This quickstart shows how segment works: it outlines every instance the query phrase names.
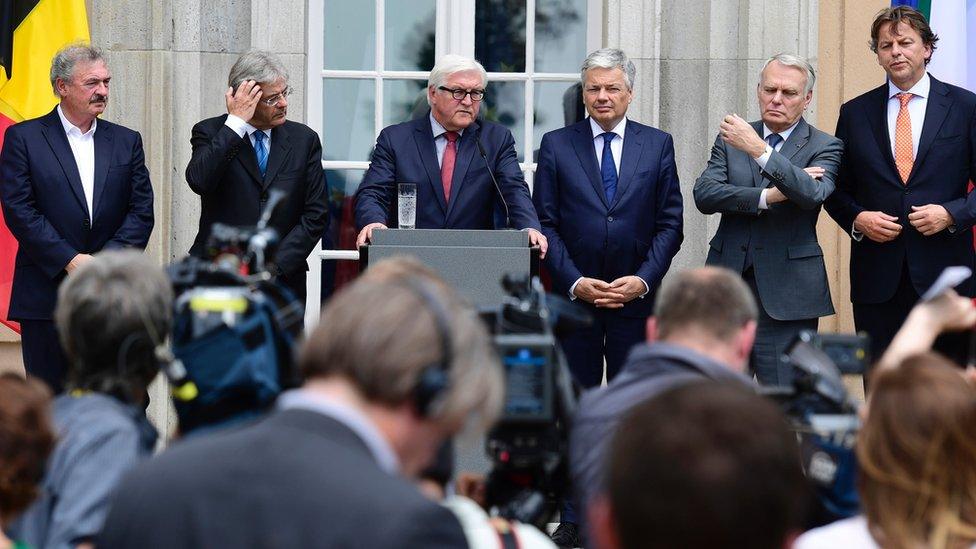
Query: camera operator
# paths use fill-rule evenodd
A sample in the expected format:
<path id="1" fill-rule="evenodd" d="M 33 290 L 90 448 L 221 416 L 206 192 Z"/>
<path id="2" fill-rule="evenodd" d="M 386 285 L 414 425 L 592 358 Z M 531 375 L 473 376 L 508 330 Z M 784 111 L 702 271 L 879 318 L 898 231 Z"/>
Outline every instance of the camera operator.
<path id="1" fill-rule="evenodd" d="M 498 412 L 502 397 L 501 372 L 482 323 L 437 276 L 414 260 L 394 259 L 385 267 L 379 263 L 331 299 L 322 314 L 322 321 L 306 341 L 300 363 L 306 381 L 300 389 L 280 395 L 277 410 L 257 424 L 216 435 L 196 437 L 170 449 L 132 474 L 120 487 L 99 543 L 106 548 L 233 547 L 466 547 L 465 536 L 456 518 L 447 510 L 426 499 L 406 477 L 415 477 L 432 459 L 443 440 L 456 431 L 474 413 L 490 421 Z"/>
<path id="2" fill-rule="evenodd" d="M 606 466 L 606 495 L 593 500 L 590 511 L 592 537 L 599 549 L 654 549 L 661 548 L 708 549 L 719 548 L 782 549 L 799 529 L 806 486 L 794 435 L 788 429 L 785 416 L 773 403 L 734 383 L 702 380 L 675 387 L 636 406 L 625 416 L 608 446 Z"/>
<path id="3" fill-rule="evenodd" d="M 579 516 L 586 517 L 586 504 L 602 490 L 604 457 L 609 439 L 620 419 L 636 404 L 671 387 L 691 381 L 707 379 L 737 383 L 754 388 L 754 382 L 745 376 L 756 330 L 757 308 L 749 288 L 738 275 L 724 268 L 704 267 L 683 272 L 666 281 L 658 294 L 654 316 L 649 319 L 647 330 L 649 343 L 634 347 L 619 375 L 605 387 L 590 391 L 581 398 L 571 434 L 571 474 L 577 502 L 581 504 Z"/>
<path id="4" fill-rule="evenodd" d="M 55 439 L 49 411 L 50 392 L 39 380 L 26 380 L 12 373 L 0 374 L 0 549 L 14 549 L 24 546 L 16 544 L 4 535 L 5 527 L 30 504 L 38 494 L 38 481 L 42 476 L 47 459 L 55 443 Z"/>
<path id="5" fill-rule="evenodd" d="M 151 454 L 158 436 L 145 415 L 147 388 L 159 369 L 156 354 L 157 346 L 170 328 L 172 291 L 163 270 L 142 254 L 134 251 L 107 251 L 98 254 L 71 274 L 60 287 L 55 317 L 62 345 L 69 363 L 66 393 L 53 400 L 53 415 L 58 441 L 41 482 L 41 496 L 15 524 L 12 533 L 21 541 L 32 547 L 71 548 L 91 541 L 101 528 L 108 509 L 109 496 L 114 492 L 121 477 L 139 461 Z"/>
<path id="6" fill-rule="evenodd" d="M 864 515 L 839 521 L 806 533 L 797 540 L 795 549 L 809 549 L 843 547 L 855 549 L 884 547 L 888 549 L 972 547 L 976 541 L 976 435 L 973 430 L 976 420 L 976 391 L 961 379 L 958 368 L 936 353 L 924 353 L 877 372 L 868 404 L 866 417 L 858 436 L 856 451 L 860 469 L 858 485 Z M 949 296 L 938 307 L 950 305 L 955 296 Z"/>

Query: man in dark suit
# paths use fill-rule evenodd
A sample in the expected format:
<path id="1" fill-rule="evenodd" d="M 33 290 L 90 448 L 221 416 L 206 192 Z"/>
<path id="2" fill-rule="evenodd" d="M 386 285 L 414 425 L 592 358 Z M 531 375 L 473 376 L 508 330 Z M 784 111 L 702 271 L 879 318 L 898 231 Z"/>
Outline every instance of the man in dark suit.
<path id="1" fill-rule="evenodd" d="M 326 227 L 327 212 L 321 146 L 318 135 L 306 125 L 287 120 L 288 97 L 292 92 L 285 67 L 276 56 L 268 52 L 253 50 L 242 55 L 230 70 L 229 87 L 225 95 L 228 114 L 204 120 L 194 126 L 191 139 L 192 157 L 186 169 L 186 179 L 191 189 L 201 196 L 202 208 L 198 232 L 190 251 L 191 256 L 206 257 L 208 252 L 206 245 L 214 222 L 235 226 L 252 226 L 256 224 L 273 190 L 283 191 L 284 195 L 270 219 L 270 225 L 278 231 L 281 240 L 269 270 L 305 304 L 307 259 Z"/>
<path id="2" fill-rule="evenodd" d="M 682 204 L 671 135 L 625 118 L 637 70 L 621 50 L 606 49 L 593 52 L 582 65 L 583 97 L 590 118 L 542 136 L 533 199 L 550 246 L 545 265 L 552 276 L 554 290 L 586 304 L 594 318 L 593 326 L 561 340 L 573 376 L 584 388 L 600 385 L 606 359 L 608 381 L 618 372 L 631 346 L 643 340 L 645 321 L 653 309 L 654 293 L 682 242 Z"/>
<path id="3" fill-rule="evenodd" d="M 502 197 L 509 213 L 509 228 L 528 229 L 530 244 L 540 246 L 543 257 L 547 247 L 519 165 L 511 132 L 498 124 L 477 119 L 486 86 L 487 75 L 481 64 L 472 59 L 456 55 L 444 55 L 432 69 L 427 88 L 429 115 L 385 128 L 378 137 L 369 167 L 356 193 L 355 218 L 359 233 L 356 244 L 361 246 L 371 240 L 373 229 L 397 226 L 396 184 L 408 182 L 417 184 L 416 227 L 440 229 L 495 229 L 495 205 Z"/>
<path id="4" fill-rule="evenodd" d="M 0 164 L 0 193 L 5 221 L 19 244 L 8 316 L 21 323 L 23 359 L 28 375 L 42 379 L 56 392 L 62 391 L 66 366 L 52 318 L 58 287 L 65 276 L 103 249 L 129 247 L 145 249 L 153 227 L 153 196 L 140 135 L 135 131 L 97 118 L 106 109 L 111 75 L 100 49 L 78 45 L 61 49 L 52 60 L 51 83 L 60 103 L 50 114 L 11 126 L 6 132 Z"/>
<path id="5" fill-rule="evenodd" d="M 758 331 L 750 363 L 760 383 L 768 385 L 791 385 L 791 366 L 778 360 L 799 330 L 817 330 L 819 317 L 834 313 L 821 249 L 817 241 L 816 224 L 822 203 L 832 191 L 844 144 L 807 123 L 802 116 L 813 95 L 815 73 L 807 61 L 794 55 L 780 54 L 768 59 L 761 72 L 757 93 L 762 120 L 749 123 L 733 113 L 723 118 L 707 167 L 695 183 L 694 192 L 696 205 L 703 214 L 722 213 L 719 228 L 711 241 L 706 264 L 726 267 L 742 275 L 752 290 L 760 309 Z"/>
<path id="6" fill-rule="evenodd" d="M 976 94 L 944 83 L 927 74 L 926 67 L 938 40 L 921 14 L 909 7 L 885 8 L 873 21 L 870 44 L 889 79 L 885 84 L 845 103 L 841 108 L 836 134 L 846 145 L 835 192 L 825 203 L 825 208 L 843 230 L 852 236 L 850 275 L 855 326 L 871 335 L 873 356 L 880 356 L 918 299 L 948 265 L 975 266 L 971 228 L 976 222 L 976 196 L 966 190 L 970 180 L 976 180 Z M 965 337 L 959 336 L 939 342 L 936 347 L 958 359 L 964 359 Z M 972 277 L 956 288 L 961 295 L 973 296 L 974 286 Z"/>
<path id="7" fill-rule="evenodd" d="M 445 437 L 458 430 L 472 413 L 489 420 L 498 413 L 503 395 L 502 375 L 483 325 L 445 284 L 414 259 L 382 261 L 330 300 L 314 333 L 308 339 L 300 362 L 306 381 L 303 388 L 282 394 L 275 412 L 258 424 L 224 434 L 190 440 L 173 447 L 139 469 L 120 485 L 97 546 L 109 548 L 286 547 L 441 548 L 468 547 L 460 524 L 450 511 L 425 498 L 408 478 L 418 475 L 432 460 Z"/>

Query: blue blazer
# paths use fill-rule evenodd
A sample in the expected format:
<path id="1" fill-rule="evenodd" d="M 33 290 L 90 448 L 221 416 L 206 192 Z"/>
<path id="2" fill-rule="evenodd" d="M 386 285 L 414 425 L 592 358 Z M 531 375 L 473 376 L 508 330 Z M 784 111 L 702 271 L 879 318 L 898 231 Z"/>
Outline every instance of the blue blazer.
<path id="1" fill-rule="evenodd" d="M 494 229 L 497 194 L 474 138 L 479 136 L 496 179 L 509 208 L 512 228 L 540 228 L 523 175 L 518 163 L 511 132 L 504 127 L 487 121 L 476 121 L 463 132 L 457 143 L 457 154 L 450 201 L 445 201 L 429 114 L 422 117 L 385 128 L 379 134 L 369 167 L 357 191 L 355 201 L 355 218 L 357 230 L 370 223 L 379 222 L 391 228 L 397 226 L 396 183 L 416 183 L 418 192 L 416 227 L 440 229 Z"/>
<path id="2" fill-rule="evenodd" d="M 607 203 L 593 142 L 590 120 L 586 119 L 573 125 L 547 133 L 542 140 L 534 187 L 533 199 L 549 245 L 545 264 L 553 278 L 554 290 L 565 295 L 573 283 L 582 276 L 608 281 L 627 275 L 639 275 L 648 285 L 651 293 L 644 299 L 633 299 L 619 311 L 625 316 L 649 316 L 653 308 L 654 295 L 682 241 L 682 200 L 674 157 L 673 141 L 670 135 L 657 129 L 627 120 L 617 190 L 613 203 Z"/>
<path id="3" fill-rule="evenodd" d="M 95 166 L 93 204 L 94 216 L 90 215 L 76 163 L 57 112 L 53 110 L 50 114 L 11 126 L 6 132 L 0 162 L 0 198 L 6 224 L 19 243 L 9 311 L 10 318 L 17 320 L 48 320 L 52 318 L 58 286 L 65 274 L 64 268 L 74 256 L 80 253 L 93 254 L 103 249 L 129 247 L 145 249 L 154 224 L 152 190 L 139 133 L 99 118 L 94 136 Z"/>
<path id="4" fill-rule="evenodd" d="M 914 288 L 921 295 L 935 280 L 945 267 L 955 265 L 974 267 L 973 235 L 970 230 L 976 222 L 976 195 L 967 192 L 968 181 L 976 179 L 976 94 L 931 78 L 931 86 L 916 159 L 906 185 L 901 182 L 893 158 L 887 124 L 888 83 L 845 103 L 841 108 L 836 135 L 844 142 L 845 148 L 834 192 L 823 205 L 844 232 L 851 233 L 854 219 L 861 211 L 882 211 L 897 218 L 903 228 L 899 236 L 890 242 L 877 243 L 865 237 L 860 241 L 852 241 L 850 268 L 852 302 L 868 304 L 885 302 L 895 294 L 906 260 Z M 955 219 L 954 233 L 947 229 L 928 237 L 922 235 L 908 221 L 911 206 L 941 204 Z M 974 290 L 972 277 L 957 288 L 962 294 L 972 296 Z"/>

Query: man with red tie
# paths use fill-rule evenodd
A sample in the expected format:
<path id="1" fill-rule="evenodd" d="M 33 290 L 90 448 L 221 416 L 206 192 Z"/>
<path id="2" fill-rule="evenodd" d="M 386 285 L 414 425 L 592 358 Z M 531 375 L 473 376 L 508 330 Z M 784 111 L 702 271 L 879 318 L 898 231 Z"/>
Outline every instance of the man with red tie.
<path id="1" fill-rule="evenodd" d="M 967 191 L 968 182 L 976 178 L 976 94 L 942 82 L 925 72 L 938 40 L 923 16 L 911 8 L 901 6 L 880 11 L 872 26 L 870 44 L 889 80 L 885 84 L 842 105 L 836 135 L 844 141 L 845 149 L 835 191 L 823 206 L 852 239 L 851 266 L 851 293 L 855 326 L 871 335 L 873 356 L 880 356 L 922 293 L 933 283 L 944 268 L 955 264 L 974 268 L 974 252 L 970 230 L 976 222 L 976 196 Z M 938 342 L 936 346 L 956 358 L 961 358 L 962 338 Z M 973 296 L 974 287 L 972 277 L 956 288 L 963 295 Z"/>
<path id="2" fill-rule="evenodd" d="M 396 225 L 395 193 L 397 183 L 415 183 L 417 187 L 416 227 L 440 229 L 495 229 L 495 208 L 503 196 L 510 214 L 511 228 L 528 230 L 530 244 L 539 246 L 544 257 L 547 246 L 518 161 L 511 132 L 498 124 L 477 119 L 485 91 L 487 76 L 484 67 L 475 60 L 457 55 L 444 55 L 433 68 L 428 81 L 427 99 L 431 108 L 427 116 L 385 128 L 378 137 L 369 167 L 356 194 L 355 215 L 358 247 L 371 240 L 373 229 Z M 497 182 L 497 190 L 492 180 L 492 174 Z"/>

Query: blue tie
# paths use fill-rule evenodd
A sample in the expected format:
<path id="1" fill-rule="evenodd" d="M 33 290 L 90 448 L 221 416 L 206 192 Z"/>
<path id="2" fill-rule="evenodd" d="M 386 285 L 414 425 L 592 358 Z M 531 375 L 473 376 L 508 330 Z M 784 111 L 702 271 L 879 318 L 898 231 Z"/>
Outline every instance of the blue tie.
<path id="1" fill-rule="evenodd" d="M 255 145 L 254 147 L 256 154 L 257 161 L 262 177 L 266 175 L 267 162 L 268 158 L 268 152 L 265 143 L 266 135 L 263 131 L 259 130 L 253 133 L 255 140 Z"/>
<path id="2" fill-rule="evenodd" d="M 766 142 L 775 150 L 778 144 L 784 140 L 781 135 L 777 133 L 774 133 L 769 135 L 765 138 Z"/>
<path id="3" fill-rule="evenodd" d="M 616 134 L 612 132 L 607 132 L 602 134 L 604 145 L 601 163 L 601 174 L 604 188 L 608 204 L 612 204 L 613 202 L 617 187 L 618 177 L 611 149 L 611 143 Z"/>

